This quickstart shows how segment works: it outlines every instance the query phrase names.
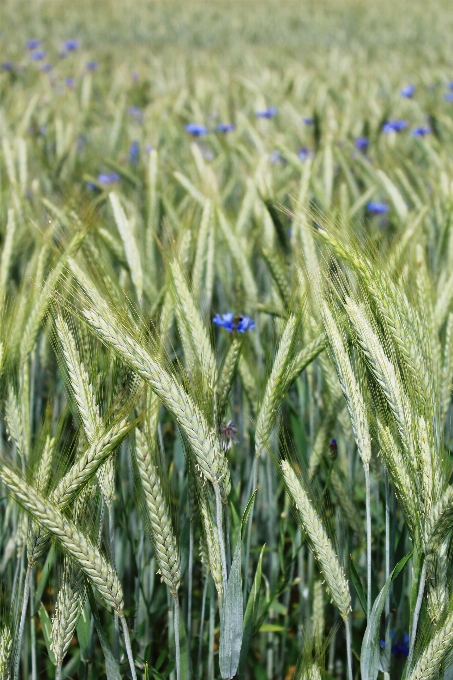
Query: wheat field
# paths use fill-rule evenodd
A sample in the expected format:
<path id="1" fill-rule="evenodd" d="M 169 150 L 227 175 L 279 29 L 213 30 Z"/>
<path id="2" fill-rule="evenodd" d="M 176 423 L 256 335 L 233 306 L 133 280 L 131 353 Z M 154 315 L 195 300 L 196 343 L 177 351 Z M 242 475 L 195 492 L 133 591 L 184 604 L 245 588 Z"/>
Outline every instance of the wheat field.
<path id="1" fill-rule="evenodd" d="M 453 63 L 453 14 L 447 0 L 375 0 L 181 2 L 5 0 L 2 8 L 0 94 L 0 680 L 215 680 L 453 680 Z"/>

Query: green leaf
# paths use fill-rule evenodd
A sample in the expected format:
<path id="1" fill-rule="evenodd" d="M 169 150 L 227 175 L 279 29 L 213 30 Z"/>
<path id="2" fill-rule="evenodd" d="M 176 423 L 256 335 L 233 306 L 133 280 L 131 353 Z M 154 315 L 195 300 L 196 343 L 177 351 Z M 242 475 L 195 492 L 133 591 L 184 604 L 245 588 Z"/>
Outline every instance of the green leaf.
<path id="1" fill-rule="evenodd" d="M 380 662 L 380 652 L 379 635 L 380 619 L 390 587 L 391 583 L 399 574 L 412 555 L 412 551 L 399 561 L 390 575 L 375 601 L 370 616 L 362 643 L 361 654 L 361 674 L 362 680 L 376 680 L 379 672 Z"/>
<path id="2" fill-rule="evenodd" d="M 242 517 L 241 526 L 241 539 L 243 538 L 247 525 L 248 520 L 251 512 L 257 491 L 255 488 L 247 504 Z"/>
<path id="3" fill-rule="evenodd" d="M 111 651 L 110 646 L 101 624 L 98 613 L 97 606 L 91 586 L 88 582 L 87 584 L 87 592 L 96 629 L 103 652 L 105 660 L 105 669 L 107 677 L 107 680 L 121 680 L 121 678 L 119 666 Z"/>
<path id="4" fill-rule="evenodd" d="M 222 680 L 229 680 L 235 676 L 238 667 L 241 649 L 243 630 L 243 602 L 242 587 L 241 564 L 241 540 L 239 540 L 236 547 L 226 589 L 225 599 L 221 615 L 219 658 L 219 663 Z"/>
<path id="5" fill-rule="evenodd" d="M 365 595 L 363 587 L 360 578 L 356 569 L 355 564 L 351 554 L 350 558 L 351 566 L 351 578 L 359 599 L 362 608 L 366 617 L 367 614 L 367 608 Z"/>
<path id="6" fill-rule="evenodd" d="M 51 647 L 52 642 L 51 627 L 51 622 L 48 614 L 42 602 L 41 603 L 38 612 L 42 627 L 44 637 L 49 657 L 52 663 L 52 664 L 56 665 L 56 660 L 55 655 Z"/>
<path id="7" fill-rule="evenodd" d="M 265 546 L 263 546 L 260 554 L 252 588 L 249 595 L 244 620 L 243 636 L 239 664 L 239 669 L 238 673 L 240 679 L 245 672 L 248 653 L 253 633 L 259 604 L 259 597 L 262 573 L 262 562 Z"/>
<path id="8" fill-rule="evenodd" d="M 263 624 L 259 629 L 259 633 L 266 632 L 282 632 L 286 629 L 284 627 L 274 624 Z"/>
<path id="9" fill-rule="evenodd" d="M 86 602 L 81 610 L 81 613 L 77 623 L 77 637 L 80 649 L 82 659 L 87 661 L 89 657 L 90 641 L 90 612 L 88 604 Z"/>

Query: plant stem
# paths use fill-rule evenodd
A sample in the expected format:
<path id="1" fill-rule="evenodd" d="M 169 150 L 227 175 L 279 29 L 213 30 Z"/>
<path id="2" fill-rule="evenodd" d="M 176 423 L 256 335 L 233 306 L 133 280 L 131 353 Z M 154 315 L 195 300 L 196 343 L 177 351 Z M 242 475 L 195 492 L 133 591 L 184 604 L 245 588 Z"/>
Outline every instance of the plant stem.
<path id="1" fill-rule="evenodd" d="M 384 466 L 385 486 L 385 581 L 386 583 L 390 575 L 390 545 L 391 539 L 390 516 L 390 490 L 387 470 Z M 386 657 L 390 662 L 390 591 L 389 589 L 385 604 L 385 643 Z M 390 675 L 388 672 L 384 672 L 384 680 L 390 680 Z"/>
<path id="2" fill-rule="evenodd" d="M 203 587 L 202 601 L 200 622 L 199 643 L 198 651 L 197 668 L 197 678 L 202 677 L 202 659 L 203 637 L 203 631 L 205 615 L 206 602 L 209 574 L 206 574 Z"/>
<path id="3" fill-rule="evenodd" d="M 180 646 L 179 623 L 179 600 L 177 594 L 174 598 L 174 625 L 175 647 L 176 675 L 177 680 L 180 680 Z"/>
<path id="4" fill-rule="evenodd" d="M 113 499 L 107 504 L 108 509 L 109 527 L 109 538 L 111 558 L 112 564 L 115 568 L 115 552 L 114 529 Z M 119 661 L 119 620 L 117 612 L 114 612 L 114 631 L 113 654 L 118 663 Z"/>
<path id="5" fill-rule="evenodd" d="M 247 533 L 246 550 L 245 552 L 244 589 L 243 597 L 245 602 L 247 601 L 249 568 L 248 566 L 249 562 L 251 543 L 251 539 L 254 509 L 256 502 L 256 497 L 254 503 L 253 503 L 248 521 Z M 252 468 L 252 494 L 257 487 L 258 466 L 259 459 L 255 456 L 254 456 Z"/>
<path id="6" fill-rule="evenodd" d="M 369 466 L 368 464 L 364 464 L 366 487 L 366 523 L 367 545 L 367 620 L 371 619 L 370 618 L 372 606 L 371 571 L 371 542 L 372 538 L 371 533 L 371 510 L 370 487 L 370 481 Z"/>
<path id="7" fill-rule="evenodd" d="M 214 590 L 214 585 L 212 579 L 210 581 L 210 603 L 209 626 L 209 639 L 208 662 L 208 680 L 214 680 L 214 651 L 215 633 L 214 629 L 215 623 L 215 613 Z"/>
<path id="8" fill-rule="evenodd" d="M 350 621 L 349 617 L 345 620 L 346 638 L 347 654 L 348 676 L 348 680 L 353 680 L 352 659 L 352 643 L 351 638 Z"/>
<path id="9" fill-rule="evenodd" d="M 409 652 L 407 662 L 407 672 L 409 673 L 411 669 L 413 653 L 414 651 L 419 617 L 422 604 L 426 581 L 427 565 L 427 561 L 425 557 L 423 564 L 422 571 L 420 577 L 419 588 L 412 621 Z"/>
<path id="10" fill-rule="evenodd" d="M 223 595 L 225 598 L 227 583 L 227 571 L 226 564 L 225 543 L 223 534 L 222 511 L 223 513 L 222 503 L 219 486 L 217 483 L 213 485 L 214 487 L 216 502 L 216 515 L 218 536 L 220 549 L 222 569 L 223 591 Z"/>
<path id="11" fill-rule="evenodd" d="M 192 623 L 192 601 L 193 579 L 193 553 L 194 541 L 193 522 L 191 518 L 189 529 L 189 547 L 188 570 L 188 592 L 187 615 L 187 647 L 189 651 L 191 647 Z M 189 679 L 191 674 L 190 669 L 190 662 L 187 669 L 188 675 Z"/>
<path id="12" fill-rule="evenodd" d="M 120 617 L 122 625 L 125 643 L 128 660 L 129 660 L 130 668 L 133 680 L 137 680 L 134 661 L 132 653 L 130 638 L 125 616 L 121 615 Z"/>
<path id="13" fill-rule="evenodd" d="M 31 652 L 32 680 L 37 680 L 37 670 L 36 647 L 36 631 L 34 615 L 34 581 L 33 570 L 31 567 L 30 574 L 29 599 L 30 611 L 30 636 Z"/>
<path id="14" fill-rule="evenodd" d="M 20 653 L 23 634 L 25 625 L 26 615 L 28 604 L 31 568 L 28 564 L 25 579 L 20 622 L 17 637 L 14 655 L 13 676 L 14 680 L 18 679 L 19 666 L 20 662 Z"/>

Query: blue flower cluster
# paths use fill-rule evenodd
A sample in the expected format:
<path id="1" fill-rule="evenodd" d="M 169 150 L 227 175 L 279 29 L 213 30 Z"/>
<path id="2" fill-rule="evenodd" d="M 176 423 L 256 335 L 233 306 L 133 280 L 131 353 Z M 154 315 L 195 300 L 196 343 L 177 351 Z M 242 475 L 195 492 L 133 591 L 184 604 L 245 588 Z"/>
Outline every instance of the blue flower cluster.
<path id="1" fill-rule="evenodd" d="M 229 333 L 235 332 L 243 333 L 251 331 L 255 328 L 255 322 L 248 316 L 238 315 L 240 316 L 235 316 L 233 312 L 229 312 L 221 315 L 217 314 L 213 319 L 214 324 L 225 329 Z"/>
<path id="2" fill-rule="evenodd" d="M 385 214 L 387 213 L 389 209 L 387 204 L 379 202 L 375 202 L 371 201 L 367 203 L 366 207 L 368 212 L 374 215 L 378 215 Z"/>
<path id="3" fill-rule="evenodd" d="M 399 119 L 401 120 L 390 120 L 386 122 L 383 126 L 382 130 L 386 133 L 395 132 L 399 132 L 407 128 L 407 121 Z"/>

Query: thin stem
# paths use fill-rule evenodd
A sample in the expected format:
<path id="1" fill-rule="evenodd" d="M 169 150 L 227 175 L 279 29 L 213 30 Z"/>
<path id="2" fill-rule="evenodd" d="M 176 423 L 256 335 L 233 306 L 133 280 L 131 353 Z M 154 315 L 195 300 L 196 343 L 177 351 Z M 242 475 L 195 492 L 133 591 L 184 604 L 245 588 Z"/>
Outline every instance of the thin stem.
<path id="1" fill-rule="evenodd" d="M 203 630 L 205 617 L 205 613 L 207 593 L 209 574 L 206 574 L 203 587 L 202 599 L 201 614 L 200 621 L 199 644 L 198 650 L 197 669 L 197 678 L 202 678 L 202 660 L 203 638 Z"/>
<path id="2" fill-rule="evenodd" d="M 391 550 L 390 545 L 391 539 L 390 516 L 390 488 L 387 470 L 384 466 L 385 488 L 385 581 L 386 583 L 390 575 L 390 558 Z M 385 643 L 386 657 L 391 658 L 389 657 L 390 647 L 390 591 L 389 589 L 385 604 Z M 384 676 L 385 680 L 389 680 L 390 676 L 388 672 L 384 672 Z"/>
<path id="3" fill-rule="evenodd" d="M 214 585 L 212 579 L 210 581 L 210 603 L 209 626 L 209 640 L 208 663 L 208 680 L 214 680 L 214 651 L 215 633 L 214 629 L 215 621 L 215 613 L 214 590 Z"/>
<path id="4" fill-rule="evenodd" d="M 56 667 L 55 676 L 55 680 L 61 680 L 62 666 L 62 660 L 59 660 Z"/>
<path id="5" fill-rule="evenodd" d="M 244 601 L 247 601 L 249 568 L 248 567 L 250 554 L 252 529 L 254 508 L 256 503 L 256 497 L 254 503 L 253 503 L 248 521 L 245 560 L 244 594 L 243 592 Z M 254 455 L 252 470 L 252 493 L 257 488 L 258 466 L 259 459 Z"/>
<path id="6" fill-rule="evenodd" d="M 180 647 L 179 624 L 179 600 L 177 594 L 174 598 L 174 625 L 175 647 L 176 675 L 177 680 L 180 680 L 180 671 L 181 673 L 180 664 Z"/>
<path id="7" fill-rule="evenodd" d="M 127 625 L 124 615 L 121 615 L 120 617 L 122 625 L 125 643 L 127 655 L 129 661 L 132 678 L 133 680 L 137 680 L 134 661 L 132 653 L 129 631 Z"/>
<path id="8" fill-rule="evenodd" d="M 109 527 L 109 538 L 111 558 L 112 564 L 115 568 L 115 551 L 114 528 L 114 521 L 113 500 L 107 504 L 108 509 Z M 113 650 L 113 654 L 117 662 L 119 662 L 119 621 L 118 614 L 115 610 L 114 615 L 114 633 Z"/>
<path id="9" fill-rule="evenodd" d="M 349 617 L 345 620 L 346 638 L 347 654 L 348 676 L 348 680 L 353 680 L 352 659 L 352 643 L 351 638 L 350 621 Z"/>
<path id="10" fill-rule="evenodd" d="M 14 657 L 13 676 L 14 680 L 17 680 L 18 676 L 20 660 L 20 653 L 23 634 L 25 625 L 26 615 L 28 604 L 31 568 L 28 564 L 25 579 L 22 606 L 20 622 L 17 637 Z"/>
<path id="11" fill-rule="evenodd" d="M 220 493 L 219 485 L 215 482 L 214 487 L 216 502 L 216 514 L 217 526 L 221 558 L 222 569 L 223 591 L 224 597 L 226 593 L 227 581 L 226 555 L 225 552 L 225 543 L 223 533 L 222 513 L 223 511 L 221 498 Z"/>
<path id="12" fill-rule="evenodd" d="M 193 579 L 193 559 L 194 537 L 193 522 L 191 519 L 189 529 L 189 547 L 188 570 L 188 592 L 187 615 L 187 647 L 189 651 L 191 647 L 192 623 L 192 601 Z M 190 678 L 190 665 L 189 663 L 188 675 Z"/>
<path id="13" fill-rule="evenodd" d="M 371 556 L 372 552 L 371 545 L 371 541 L 372 537 L 371 532 L 371 510 L 370 487 L 370 481 L 369 466 L 368 464 L 364 464 L 366 487 L 366 523 L 367 545 L 367 619 L 370 620 L 372 605 L 372 590 L 371 588 L 372 584 L 371 575 Z"/>
<path id="14" fill-rule="evenodd" d="M 32 680 L 37 680 L 37 669 L 36 646 L 36 630 L 34 614 L 34 579 L 33 570 L 31 567 L 30 576 L 29 596 L 30 614 L 30 634 L 31 654 L 32 676 Z"/>
<path id="15" fill-rule="evenodd" d="M 409 652 L 407 662 L 408 673 L 411 671 L 412 659 L 414 651 L 419 617 L 422 604 L 426 581 L 427 567 L 427 561 L 425 557 L 423 564 L 422 570 L 420 578 L 418 594 L 413 616 Z"/>

